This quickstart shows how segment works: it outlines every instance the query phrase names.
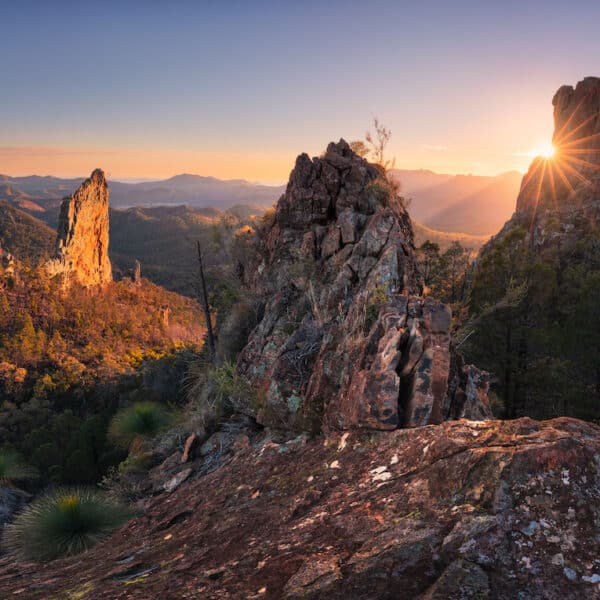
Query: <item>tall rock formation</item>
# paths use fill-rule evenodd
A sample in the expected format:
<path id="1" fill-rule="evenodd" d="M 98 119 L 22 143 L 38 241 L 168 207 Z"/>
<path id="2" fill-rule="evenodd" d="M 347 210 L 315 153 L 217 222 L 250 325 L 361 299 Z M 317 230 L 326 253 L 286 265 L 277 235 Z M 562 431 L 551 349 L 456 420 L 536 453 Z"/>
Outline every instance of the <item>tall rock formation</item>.
<path id="1" fill-rule="evenodd" d="M 365 427 L 383 429 L 438 423 L 446 419 L 465 417 L 475 419 L 492 417 L 487 401 L 487 375 L 463 363 L 450 346 L 450 309 L 434 299 L 421 297 L 422 285 L 415 260 L 412 225 L 402 202 L 378 168 L 352 152 L 344 140 L 329 145 L 323 157 L 310 159 L 305 153 L 298 157 L 286 191 L 277 204 L 274 218 L 260 240 L 258 265 L 245 271 L 255 293 L 267 298 L 264 316 L 239 357 L 239 368 L 258 391 L 257 418 L 263 423 L 281 427 L 304 429 Z"/>
<path id="2" fill-rule="evenodd" d="M 108 256 L 109 234 L 109 192 L 104 172 L 96 168 L 88 179 L 84 181 L 74 194 L 63 201 L 60 212 L 55 257 L 48 264 L 48 270 L 51 275 L 63 274 L 65 284 L 76 282 L 87 287 L 102 286 L 112 281 L 112 267 Z"/>
<path id="3" fill-rule="evenodd" d="M 546 418 L 564 414 L 590 419 L 600 418 L 600 313 L 596 299 L 600 290 L 600 77 L 587 77 L 574 86 L 562 86 L 553 97 L 555 155 L 549 158 L 536 158 L 524 178 L 516 205 L 516 212 L 503 228 L 482 250 L 471 296 L 471 312 L 477 316 L 478 325 L 468 343 L 474 347 L 471 358 L 497 375 L 497 391 L 505 405 L 508 418 L 523 415 Z M 490 307 L 497 307 L 493 315 Z"/>
<path id="4" fill-rule="evenodd" d="M 553 144 L 556 151 L 552 158 L 536 158 L 532 163 L 527 174 L 523 179 L 516 209 L 519 214 L 527 214 L 531 217 L 539 211 L 545 210 L 567 212 L 572 208 L 582 206 L 589 197 L 584 190 L 598 194 L 598 173 L 600 162 L 600 77 L 586 77 L 574 87 L 565 85 L 558 89 L 552 101 L 554 108 L 554 123 Z"/>

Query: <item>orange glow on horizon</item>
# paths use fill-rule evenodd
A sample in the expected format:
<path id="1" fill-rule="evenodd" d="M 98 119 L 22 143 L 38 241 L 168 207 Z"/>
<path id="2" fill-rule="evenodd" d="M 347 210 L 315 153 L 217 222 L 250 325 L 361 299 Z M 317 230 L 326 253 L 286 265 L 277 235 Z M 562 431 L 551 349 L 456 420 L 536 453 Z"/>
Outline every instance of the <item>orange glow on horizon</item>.
<path id="1" fill-rule="evenodd" d="M 275 185 L 283 184 L 287 181 L 298 154 L 304 150 L 311 156 L 319 155 L 324 147 L 285 149 L 269 152 L 253 149 L 231 152 L 223 150 L 208 151 L 161 149 L 148 150 L 31 146 L 0 147 L 0 174 L 12 176 L 47 175 L 66 178 L 85 177 L 99 166 L 113 179 L 165 179 L 181 173 L 188 173 L 225 179 L 244 179 L 249 181 Z M 514 154 L 509 153 L 505 161 L 496 160 L 483 164 L 471 159 L 468 152 L 432 152 L 426 147 L 389 153 L 397 158 L 396 169 L 425 169 L 447 174 L 468 174 L 493 176 L 511 170 L 526 172 L 531 153 L 519 153 L 519 160 L 514 160 Z"/>

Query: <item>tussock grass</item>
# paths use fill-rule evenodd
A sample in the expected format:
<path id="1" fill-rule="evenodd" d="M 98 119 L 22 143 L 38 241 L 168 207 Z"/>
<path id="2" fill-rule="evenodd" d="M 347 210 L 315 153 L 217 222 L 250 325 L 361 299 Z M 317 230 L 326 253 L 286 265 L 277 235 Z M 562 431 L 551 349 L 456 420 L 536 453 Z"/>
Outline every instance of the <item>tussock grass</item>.
<path id="1" fill-rule="evenodd" d="M 120 410 L 112 419 L 108 433 L 109 438 L 116 444 L 125 449 L 129 449 L 133 441 L 138 438 L 153 438 L 168 428 L 174 420 L 173 414 L 163 405 L 152 402 L 140 402 Z"/>
<path id="2" fill-rule="evenodd" d="M 47 561 L 66 556 L 78 554 L 88 549 L 127 521 L 132 514 L 126 506 L 91 488 L 63 488 L 40 497 L 25 508 L 5 530 L 3 544 L 6 549 L 26 560 Z"/>

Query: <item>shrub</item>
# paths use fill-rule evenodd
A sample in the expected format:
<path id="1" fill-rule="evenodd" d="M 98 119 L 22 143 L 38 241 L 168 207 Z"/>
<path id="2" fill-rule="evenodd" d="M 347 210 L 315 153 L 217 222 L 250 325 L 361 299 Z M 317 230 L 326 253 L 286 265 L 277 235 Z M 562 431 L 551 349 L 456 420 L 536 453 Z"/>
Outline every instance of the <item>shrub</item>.
<path id="1" fill-rule="evenodd" d="M 136 438 L 152 438 L 166 429 L 173 422 L 173 415 L 162 405 L 152 402 L 140 402 L 119 411 L 113 418 L 109 427 L 108 435 L 110 439 L 124 449 L 128 449 Z"/>
<path id="2" fill-rule="evenodd" d="M 37 474 L 34 468 L 26 464 L 18 453 L 12 450 L 6 449 L 0 449 L 0 483 L 22 481 L 31 479 L 35 479 Z"/>
<path id="3" fill-rule="evenodd" d="M 3 541 L 6 548 L 28 560 L 48 561 L 60 557 L 77 554 L 86 550 L 126 522 L 130 516 L 130 511 L 123 505 L 96 490 L 82 488 L 70 489 L 66 488 L 57 490 L 39 498 L 26 507 L 6 529 Z"/>
<path id="4" fill-rule="evenodd" d="M 397 183 L 383 175 L 381 177 L 369 183 L 366 189 L 366 206 L 364 207 L 367 211 L 372 213 L 384 208 L 389 208 L 396 214 L 401 216 L 408 203 L 399 193 L 399 187 Z"/>
<path id="5" fill-rule="evenodd" d="M 371 289 L 369 295 L 365 308 L 365 325 L 367 330 L 370 330 L 373 325 L 377 320 L 379 315 L 380 309 L 388 303 L 389 299 L 385 287 L 381 285 L 378 285 Z"/>
<path id="6" fill-rule="evenodd" d="M 186 420 L 204 428 L 221 420 L 232 413 L 237 412 L 244 414 L 251 413 L 255 402 L 255 393 L 253 389 L 238 371 L 235 363 L 229 360 L 219 367 L 209 367 L 198 360 L 190 364 L 187 380 L 188 391 L 187 395 L 189 404 L 186 413 Z"/>

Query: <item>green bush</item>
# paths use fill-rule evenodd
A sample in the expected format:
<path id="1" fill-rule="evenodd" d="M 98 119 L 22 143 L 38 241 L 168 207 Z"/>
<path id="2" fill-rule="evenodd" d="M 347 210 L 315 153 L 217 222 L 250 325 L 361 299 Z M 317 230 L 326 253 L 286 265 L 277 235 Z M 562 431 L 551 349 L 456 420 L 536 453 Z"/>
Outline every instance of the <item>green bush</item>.
<path id="1" fill-rule="evenodd" d="M 110 439 L 124 449 L 128 449 L 136 438 L 152 438 L 168 428 L 173 421 L 173 415 L 162 405 L 152 402 L 140 402 L 119 411 L 113 418 L 109 427 L 108 435 Z"/>
<path id="2" fill-rule="evenodd" d="M 200 427 L 205 427 L 211 423 L 216 423 L 236 411 L 243 414 L 252 413 L 255 402 L 255 392 L 248 382 L 240 375 L 234 362 L 228 361 L 219 367 L 206 365 L 200 360 L 190 363 L 187 380 L 188 392 L 187 391 L 188 404 L 186 415 L 186 422 L 195 424 Z"/>
<path id="3" fill-rule="evenodd" d="M 130 518 L 131 514 L 128 508 L 94 489 L 78 488 L 72 489 L 64 488 L 39 498 L 26 507 L 6 529 L 3 542 L 7 549 L 28 560 L 48 561 L 60 557 L 77 554 L 86 550 L 126 522 Z"/>
<path id="4" fill-rule="evenodd" d="M 0 483 L 22 481 L 36 478 L 37 474 L 35 469 L 26 464 L 18 453 L 12 450 L 6 449 L 0 449 Z"/>
<path id="5" fill-rule="evenodd" d="M 382 285 L 378 285 L 371 289 L 369 295 L 365 308 L 365 326 L 367 330 L 370 330 L 373 325 L 377 320 L 379 315 L 380 309 L 388 303 L 389 299 L 385 287 Z"/>

